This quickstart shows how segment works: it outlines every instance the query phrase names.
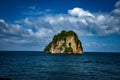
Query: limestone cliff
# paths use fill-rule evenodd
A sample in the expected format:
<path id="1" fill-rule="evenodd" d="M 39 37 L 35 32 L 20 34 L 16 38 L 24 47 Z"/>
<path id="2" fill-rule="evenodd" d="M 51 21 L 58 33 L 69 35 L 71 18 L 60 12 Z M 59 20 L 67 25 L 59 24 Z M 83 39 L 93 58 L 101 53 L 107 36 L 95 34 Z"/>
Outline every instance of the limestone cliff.
<path id="1" fill-rule="evenodd" d="M 71 31 L 61 31 L 61 33 L 59 33 L 53 37 L 53 40 L 46 46 L 44 50 L 45 52 L 54 53 L 65 53 L 72 54 L 70 53 L 77 54 L 82 54 L 83 50 L 82 45 L 79 39 L 78 38 L 78 37 L 75 32 Z"/>

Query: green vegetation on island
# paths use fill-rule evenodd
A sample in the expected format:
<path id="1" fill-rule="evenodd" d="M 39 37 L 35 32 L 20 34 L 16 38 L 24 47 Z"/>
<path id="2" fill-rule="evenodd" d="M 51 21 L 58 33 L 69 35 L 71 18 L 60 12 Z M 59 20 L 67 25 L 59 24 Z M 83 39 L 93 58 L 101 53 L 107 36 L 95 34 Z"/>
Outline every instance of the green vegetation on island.
<path id="1" fill-rule="evenodd" d="M 56 53 L 75 53 L 73 52 L 78 53 L 82 53 L 83 49 L 80 41 L 78 38 L 77 34 L 76 33 L 72 31 L 68 31 L 62 30 L 62 31 L 54 36 L 52 40 L 44 49 L 45 52 Z M 72 38 L 72 42 L 71 40 Z M 61 42 L 62 41 L 64 42 Z M 75 45 L 72 45 L 73 44 Z"/>
<path id="2" fill-rule="evenodd" d="M 72 31 L 66 31 L 62 30 L 61 33 L 56 34 L 58 35 L 55 35 L 52 41 L 54 43 L 59 40 L 66 40 L 66 37 L 70 36 L 74 36 L 73 35 L 77 38 L 78 41 L 78 38 L 76 34 L 77 33 L 75 33 Z"/>
<path id="3" fill-rule="evenodd" d="M 52 43 L 51 41 L 45 48 L 44 51 L 49 52 L 47 51 L 51 51 L 50 50 Z"/>
<path id="4" fill-rule="evenodd" d="M 68 52 L 72 53 L 73 51 L 72 47 L 66 47 L 64 52 L 66 53 L 70 53 Z"/>

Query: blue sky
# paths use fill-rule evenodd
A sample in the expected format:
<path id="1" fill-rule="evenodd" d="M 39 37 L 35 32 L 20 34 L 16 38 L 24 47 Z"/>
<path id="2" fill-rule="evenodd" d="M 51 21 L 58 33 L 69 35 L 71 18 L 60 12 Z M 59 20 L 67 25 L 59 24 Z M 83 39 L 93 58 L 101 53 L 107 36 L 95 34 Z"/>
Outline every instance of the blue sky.
<path id="1" fill-rule="evenodd" d="M 0 50 L 17 50 L 22 51 L 20 50 L 33 51 L 42 51 L 47 44 L 51 41 L 53 36 L 62 30 L 72 30 L 76 32 L 78 36 L 82 43 L 84 51 L 87 52 L 120 52 L 120 4 L 120 0 L 70 0 L 0 0 Z"/>

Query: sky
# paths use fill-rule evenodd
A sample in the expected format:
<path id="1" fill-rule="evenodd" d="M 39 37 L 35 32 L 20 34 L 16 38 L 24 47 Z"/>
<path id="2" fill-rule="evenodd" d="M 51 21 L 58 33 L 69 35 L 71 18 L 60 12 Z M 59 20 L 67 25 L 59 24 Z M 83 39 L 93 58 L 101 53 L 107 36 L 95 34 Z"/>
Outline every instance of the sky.
<path id="1" fill-rule="evenodd" d="M 62 30 L 73 30 L 77 34 L 79 38 L 82 43 L 83 49 L 86 52 L 120 52 L 120 0 L 0 0 L 0 51 L 43 51 L 43 50 L 47 44 L 51 41 L 54 35 L 58 33 Z"/>

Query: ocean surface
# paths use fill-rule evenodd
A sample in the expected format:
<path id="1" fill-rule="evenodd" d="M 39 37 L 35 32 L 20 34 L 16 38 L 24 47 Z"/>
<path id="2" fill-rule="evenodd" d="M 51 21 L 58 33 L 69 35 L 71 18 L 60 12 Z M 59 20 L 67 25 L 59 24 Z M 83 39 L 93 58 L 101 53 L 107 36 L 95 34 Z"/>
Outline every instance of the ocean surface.
<path id="1" fill-rule="evenodd" d="M 92 53 L 87 52 L 82 55 L 76 55 L 58 54 L 47 54 L 43 52 L 33 52 L 21 51 L 23 52 L 15 51 L 8 51 L 4 52 L 0 52 L 0 78 L 9 78 L 12 80 L 120 80 L 120 53 L 98 53 L 96 52 Z"/>

